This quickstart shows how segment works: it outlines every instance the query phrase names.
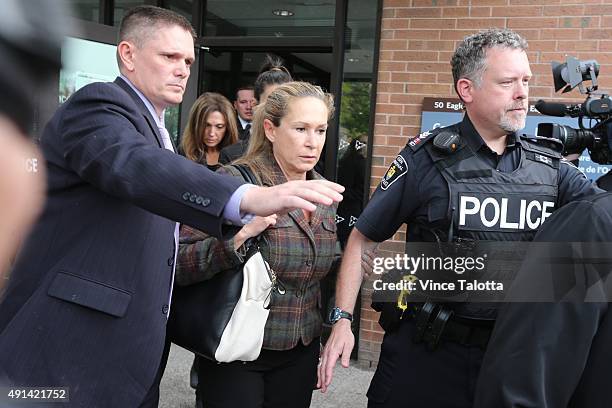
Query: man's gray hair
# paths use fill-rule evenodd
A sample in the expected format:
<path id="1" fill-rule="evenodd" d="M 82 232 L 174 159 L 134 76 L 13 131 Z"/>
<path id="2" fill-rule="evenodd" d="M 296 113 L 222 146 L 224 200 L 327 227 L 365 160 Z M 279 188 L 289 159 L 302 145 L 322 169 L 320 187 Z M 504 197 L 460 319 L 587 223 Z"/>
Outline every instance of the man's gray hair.
<path id="1" fill-rule="evenodd" d="M 518 34 L 511 30 L 505 29 L 492 28 L 487 30 L 465 37 L 463 41 L 459 44 L 454 53 L 451 60 L 452 71 L 455 89 L 458 79 L 465 78 L 471 80 L 476 86 L 480 85 L 483 74 L 486 68 L 486 53 L 488 49 L 495 47 L 502 47 L 526 51 L 528 44 L 526 40 Z"/>

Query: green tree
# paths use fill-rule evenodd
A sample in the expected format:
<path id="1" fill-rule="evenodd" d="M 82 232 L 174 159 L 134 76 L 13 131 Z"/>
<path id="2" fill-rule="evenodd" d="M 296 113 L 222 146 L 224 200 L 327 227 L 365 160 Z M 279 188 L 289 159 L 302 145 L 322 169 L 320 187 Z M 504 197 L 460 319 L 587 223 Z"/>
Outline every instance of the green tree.
<path id="1" fill-rule="evenodd" d="M 180 112 L 179 105 L 166 108 L 164 118 L 165 126 L 168 131 L 170 136 L 175 143 L 179 142 L 178 141 L 179 116 Z"/>
<path id="2" fill-rule="evenodd" d="M 344 82 L 342 86 L 342 94 L 340 118 L 340 125 L 347 130 L 347 137 L 351 140 L 360 138 L 368 133 L 369 127 L 370 97 L 371 83 L 367 82 Z"/>

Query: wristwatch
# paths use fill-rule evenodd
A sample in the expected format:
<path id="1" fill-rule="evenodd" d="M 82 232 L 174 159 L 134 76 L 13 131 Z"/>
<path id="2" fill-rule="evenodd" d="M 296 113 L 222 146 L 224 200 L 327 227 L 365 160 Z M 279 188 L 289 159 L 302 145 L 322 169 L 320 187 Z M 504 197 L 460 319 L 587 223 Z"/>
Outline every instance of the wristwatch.
<path id="1" fill-rule="evenodd" d="M 335 307 L 331 309 L 329 317 L 329 321 L 332 325 L 339 321 L 341 319 L 347 319 L 351 322 L 353 321 L 353 317 L 352 314 L 343 310 L 338 307 Z"/>

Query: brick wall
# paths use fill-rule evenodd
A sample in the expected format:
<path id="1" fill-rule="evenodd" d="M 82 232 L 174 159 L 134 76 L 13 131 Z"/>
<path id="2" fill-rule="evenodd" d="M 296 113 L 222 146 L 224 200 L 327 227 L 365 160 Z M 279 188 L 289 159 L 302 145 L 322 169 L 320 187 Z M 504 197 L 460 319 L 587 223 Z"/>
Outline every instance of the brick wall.
<path id="1" fill-rule="evenodd" d="M 389 165 L 410 137 L 419 133 L 422 99 L 427 96 L 455 97 L 449 62 L 457 41 L 474 32 L 491 27 L 506 27 L 517 31 L 529 41 L 529 57 L 534 77 L 530 85 L 530 99 L 560 100 L 554 92 L 550 64 L 553 60 L 564 61 L 566 53 L 581 59 L 597 59 L 601 66 L 599 78 L 600 90 L 612 90 L 612 0 L 383 0 L 383 8 L 372 168 L 371 190 L 377 186 Z M 366 365 L 376 365 L 383 332 L 377 324 L 378 314 L 369 308 L 370 294 L 363 290 L 359 359 Z M 381 246 L 384 256 L 402 252 L 406 233 L 403 227 L 392 239 Z M 564 98 L 582 102 L 585 98 L 575 90 Z"/>

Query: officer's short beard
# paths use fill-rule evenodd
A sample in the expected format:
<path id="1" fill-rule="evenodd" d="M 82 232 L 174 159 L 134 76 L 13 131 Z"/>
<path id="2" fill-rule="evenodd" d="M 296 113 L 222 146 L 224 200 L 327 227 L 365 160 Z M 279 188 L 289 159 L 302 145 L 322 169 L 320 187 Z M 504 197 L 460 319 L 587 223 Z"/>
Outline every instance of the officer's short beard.
<path id="1" fill-rule="evenodd" d="M 519 119 L 515 119 L 511 118 L 507 110 L 502 116 L 499 124 L 500 128 L 509 133 L 514 133 L 524 128 L 526 120 L 526 114 Z"/>

